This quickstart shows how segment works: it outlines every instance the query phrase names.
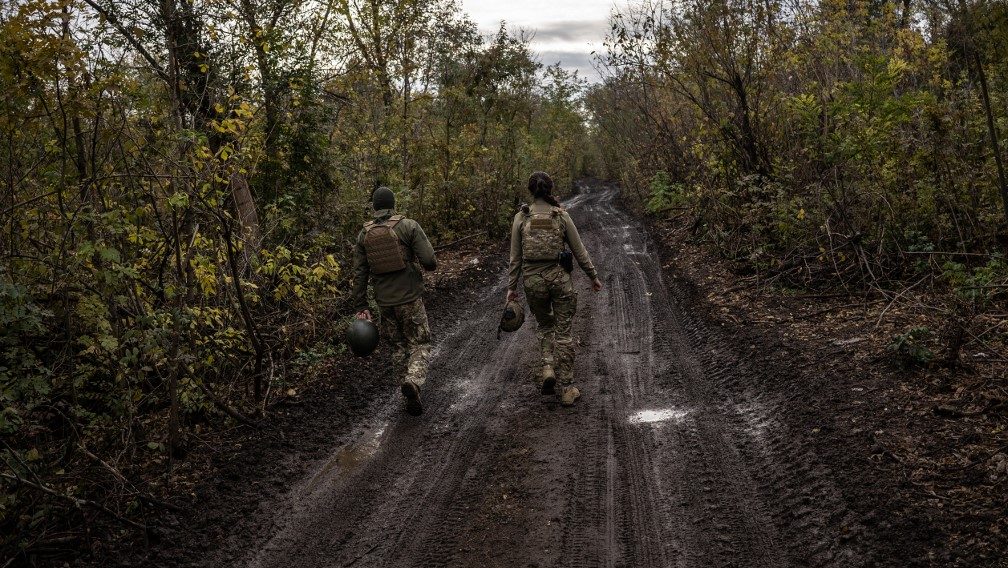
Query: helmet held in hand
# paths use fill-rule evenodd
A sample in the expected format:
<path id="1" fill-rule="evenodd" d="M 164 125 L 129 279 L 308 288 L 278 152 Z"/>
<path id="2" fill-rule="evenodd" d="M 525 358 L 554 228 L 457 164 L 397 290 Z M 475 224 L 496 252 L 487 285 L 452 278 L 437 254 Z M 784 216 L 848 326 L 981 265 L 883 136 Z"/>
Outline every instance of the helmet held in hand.
<path id="1" fill-rule="evenodd" d="M 346 334 L 346 341 L 352 351 L 356 356 L 365 357 L 371 354 L 376 348 L 379 342 L 380 336 L 377 326 L 371 321 L 364 319 L 355 319 L 347 329 Z"/>
<path id="2" fill-rule="evenodd" d="M 514 301 L 510 301 L 506 305 L 499 326 L 500 331 L 511 332 L 517 331 L 523 324 L 525 317 L 523 306 L 519 303 Z"/>

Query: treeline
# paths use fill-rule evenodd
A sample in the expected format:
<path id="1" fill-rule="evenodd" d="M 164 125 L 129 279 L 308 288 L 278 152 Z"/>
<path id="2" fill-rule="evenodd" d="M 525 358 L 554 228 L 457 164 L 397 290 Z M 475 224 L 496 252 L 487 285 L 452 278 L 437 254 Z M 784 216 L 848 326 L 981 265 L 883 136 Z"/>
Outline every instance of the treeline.
<path id="1" fill-rule="evenodd" d="M 863 290 L 923 279 L 954 285 L 972 297 L 1006 283 L 1004 248 L 1008 240 L 1008 183 L 1004 167 L 1008 105 L 1008 3 L 983 0 L 822 0 L 812 1 L 694 0 L 674 4 L 647 0 L 615 15 L 601 64 L 605 79 L 586 96 L 604 174 L 621 180 L 637 203 L 660 215 L 689 217 L 694 233 L 751 272 L 782 284 Z"/>
<path id="2" fill-rule="evenodd" d="M 524 36 L 506 30 L 484 38 L 453 0 L 350 1 L 346 0 L 132 0 L 16 0 L 0 5 L 0 211 L 0 459 L 0 550 L 24 561 L 85 546 L 79 527 L 98 518 L 136 528 L 149 510 L 163 505 L 148 482 L 164 487 L 173 462 L 185 456 L 189 433 L 224 421 L 253 423 L 315 362 L 339 349 L 331 339 L 348 281 L 348 244 L 366 218 L 371 190 L 383 184 L 396 188 L 402 209 L 418 219 L 437 243 L 473 234 L 503 235 L 531 169 L 549 169 L 564 188 L 581 167 L 586 128 L 579 111 L 579 78 L 538 63 Z"/>

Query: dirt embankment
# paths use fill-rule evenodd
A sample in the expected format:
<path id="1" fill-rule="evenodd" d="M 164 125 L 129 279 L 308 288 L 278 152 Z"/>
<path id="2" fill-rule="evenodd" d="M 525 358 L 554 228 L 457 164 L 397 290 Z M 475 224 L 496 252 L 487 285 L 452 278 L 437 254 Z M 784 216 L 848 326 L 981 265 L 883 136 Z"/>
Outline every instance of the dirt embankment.
<path id="1" fill-rule="evenodd" d="M 982 333 L 990 327 L 983 319 L 975 323 L 981 337 L 965 345 L 957 371 L 935 364 L 905 370 L 890 348 L 896 336 L 918 326 L 940 331 L 948 327 L 946 319 L 925 307 L 941 300 L 916 290 L 898 290 L 887 295 L 858 296 L 791 291 L 760 284 L 733 271 L 731 263 L 717 258 L 691 239 L 686 223 L 652 222 L 648 229 L 661 246 L 665 273 L 692 296 L 694 305 L 708 320 L 737 336 L 739 345 L 751 345 L 749 364 L 781 371 L 766 375 L 767 383 L 794 393 L 782 416 L 791 428 L 808 434 L 816 453 L 836 472 L 836 484 L 866 530 L 880 543 L 876 562 L 897 566 L 1008 566 L 1008 428 L 1008 363 L 995 354 L 1007 352 L 1002 335 Z M 940 332 L 928 347 L 942 356 Z"/>

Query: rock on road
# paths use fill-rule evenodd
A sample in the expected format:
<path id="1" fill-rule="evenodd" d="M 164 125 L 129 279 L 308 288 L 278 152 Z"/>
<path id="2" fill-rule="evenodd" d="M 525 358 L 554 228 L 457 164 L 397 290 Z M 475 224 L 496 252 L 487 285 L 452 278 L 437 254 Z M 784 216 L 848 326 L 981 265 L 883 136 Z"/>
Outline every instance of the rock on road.
<path id="1" fill-rule="evenodd" d="M 427 412 L 418 419 L 404 414 L 396 391 L 352 441 L 318 464 L 308 477 L 261 508 L 270 518 L 253 534 L 234 534 L 231 543 L 206 559 L 208 564 L 266 568 L 339 567 L 517 567 L 550 566 L 701 567 L 860 566 L 856 524 L 826 468 L 800 433 L 789 431 L 778 417 L 788 393 L 766 391 L 760 378 L 775 370 L 751 368 L 731 336 L 690 313 L 676 284 L 665 281 L 657 254 L 640 222 L 612 203 L 618 192 L 610 186 L 596 184 L 566 203 L 607 285 L 601 293 L 592 293 L 582 272 L 574 274 L 578 294 L 576 374 L 584 397 L 571 409 L 544 402 L 532 382 L 536 358 L 534 321 L 498 341 L 494 335 L 507 277 L 502 273 L 496 284 L 464 299 L 470 306 L 435 338 L 432 367 L 424 396 Z"/>

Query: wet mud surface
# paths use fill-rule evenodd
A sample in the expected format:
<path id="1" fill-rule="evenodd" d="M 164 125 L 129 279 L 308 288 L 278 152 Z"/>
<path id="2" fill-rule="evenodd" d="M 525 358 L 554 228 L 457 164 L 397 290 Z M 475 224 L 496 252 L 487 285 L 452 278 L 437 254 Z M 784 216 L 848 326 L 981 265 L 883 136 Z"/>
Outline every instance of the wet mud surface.
<path id="1" fill-rule="evenodd" d="M 851 500 L 860 498 L 862 478 L 847 469 L 858 462 L 844 459 L 846 449 L 828 445 L 846 438 L 844 421 L 829 419 L 832 409 L 814 407 L 822 393 L 843 388 L 842 379 L 818 372 L 819 382 L 806 380 L 809 369 L 794 369 L 777 342 L 713 323 L 696 304 L 690 285 L 662 266 L 662 257 L 640 222 L 616 206 L 617 190 L 598 183 L 566 203 L 605 281 L 604 291 L 593 294 L 583 273 L 574 274 L 578 292 L 576 377 L 583 396 L 575 408 L 564 408 L 539 394 L 534 384 L 536 349 L 532 320 L 517 333 L 495 338 L 506 281 L 503 265 L 469 289 L 452 291 L 451 301 L 433 314 L 435 339 L 430 377 L 423 393 L 427 413 L 418 418 L 405 415 L 395 384 L 364 367 L 348 392 L 357 408 L 332 425 L 336 435 L 288 463 L 277 461 L 269 467 L 301 472 L 292 483 L 274 481 L 250 491 L 239 474 L 232 481 L 247 500 L 243 508 L 230 507 L 215 525 L 212 510 L 197 514 L 193 532 L 214 531 L 194 542 L 180 529 L 173 544 L 149 551 L 137 564 L 288 568 L 333 566 L 392 567 L 652 567 L 903 566 L 915 563 L 913 547 L 898 541 L 882 542 L 879 531 L 866 529 L 866 518 L 885 518 L 885 509 L 873 512 Z M 831 437 L 823 438 L 818 427 L 827 422 Z M 889 481 L 877 478 L 878 494 Z"/>

